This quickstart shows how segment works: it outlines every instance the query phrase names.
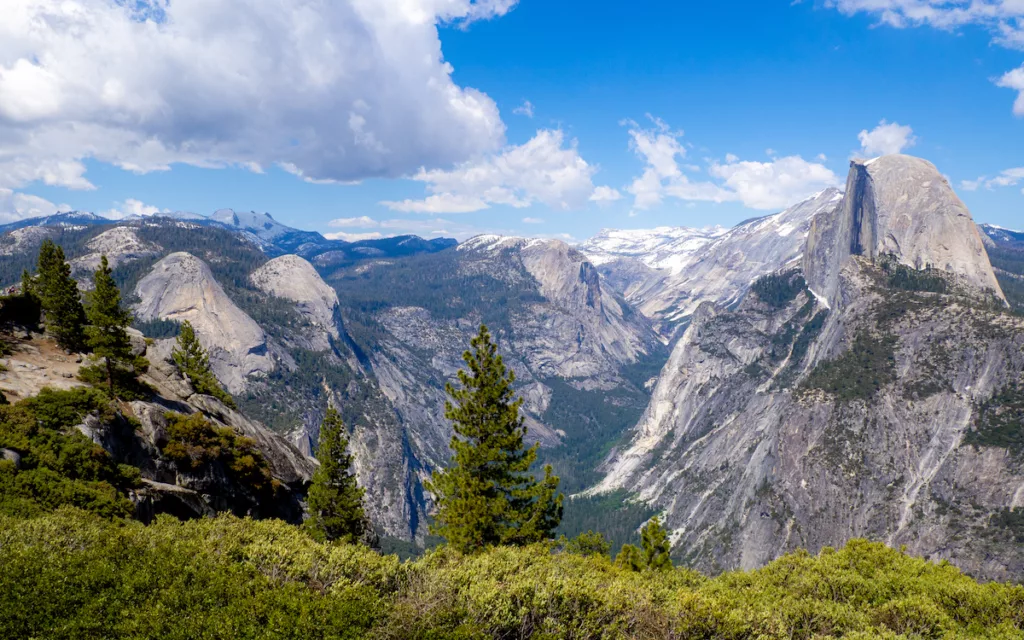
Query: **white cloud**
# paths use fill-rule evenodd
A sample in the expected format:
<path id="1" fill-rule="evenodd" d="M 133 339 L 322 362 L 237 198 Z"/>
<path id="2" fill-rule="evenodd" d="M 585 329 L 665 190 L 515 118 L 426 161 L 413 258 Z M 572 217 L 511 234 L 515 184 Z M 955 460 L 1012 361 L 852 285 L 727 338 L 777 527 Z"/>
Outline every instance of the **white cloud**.
<path id="1" fill-rule="evenodd" d="M 345 218 L 340 218 L 334 219 L 328 222 L 328 226 L 333 227 L 356 227 L 361 228 L 374 227 L 378 226 L 378 222 L 375 220 L 367 216 L 359 216 L 361 217 Z"/>
<path id="2" fill-rule="evenodd" d="M 494 101 L 482 92 L 455 84 L 441 50 L 438 24 L 462 24 L 503 15 L 513 8 L 516 0 L 355 0 L 271 2 L 264 0 L 75 0 L 4 0 L 0 32 L 0 186 L 14 188 L 35 181 L 75 188 L 91 188 L 83 160 L 94 159 L 137 172 L 167 170 L 174 162 L 212 168 L 234 164 L 256 170 L 277 164 L 309 181 L 348 181 L 377 176 L 401 176 L 422 167 L 447 166 L 501 147 L 505 130 Z"/>
<path id="3" fill-rule="evenodd" d="M 600 204 L 605 204 L 617 201 L 621 199 L 622 195 L 618 190 L 608 186 L 597 186 L 589 199 L 591 201 Z"/>
<path id="4" fill-rule="evenodd" d="M 332 240 L 340 240 L 348 242 L 355 242 L 363 240 L 378 239 L 385 237 L 384 235 L 379 232 L 356 233 L 338 232 L 333 232 L 329 233 L 323 234 L 325 238 Z"/>
<path id="5" fill-rule="evenodd" d="M 467 213 L 488 208 L 492 205 L 507 205 L 521 209 L 539 202 L 557 211 L 583 207 L 595 191 L 591 176 L 597 171 L 578 154 L 575 141 L 566 142 L 561 130 L 539 130 L 533 139 L 522 145 L 507 147 L 499 153 L 460 164 L 450 170 L 421 170 L 412 179 L 425 183 L 431 195 L 422 200 L 386 201 L 380 203 L 396 211 L 422 213 Z"/>
<path id="6" fill-rule="evenodd" d="M 967 191 L 975 191 L 982 187 L 989 189 L 1004 187 L 1013 187 L 1024 181 L 1024 167 L 1018 167 L 1004 170 L 998 175 L 992 178 L 988 178 L 983 176 L 975 180 L 965 180 L 961 181 L 961 188 Z"/>
<path id="7" fill-rule="evenodd" d="M 1019 0 L 826 0 L 826 5 L 836 8 L 845 14 L 866 13 L 874 15 L 884 24 L 898 28 L 926 25 L 945 30 L 952 30 L 965 25 L 980 25 L 992 32 L 995 43 L 1012 48 L 1024 49 L 1024 4 Z"/>
<path id="8" fill-rule="evenodd" d="M 890 123 L 883 119 L 878 126 L 869 132 L 865 129 L 858 134 L 858 138 L 861 144 L 863 154 L 870 157 L 901 153 L 904 150 L 916 144 L 916 139 L 913 135 L 913 129 L 909 126 L 903 126 L 896 122 Z"/>
<path id="9" fill-rule="evenodd" d="M 716 164 L 708 168 L 712 176 L 723 179 L 725 187 L 732 191 L 745 206 L 755 209 L 783 209 L 829 186 L 837 186 L 839 178 L 828 168 L 820 164 L 809 162 L 798 156 L 789 156 L 774 159 L 770 162 L 741 161 L 722 165 Z"/>
<path id="10" fill-rule="evenodd" d="M 817 161 L 822 163 L 827 162 L 828 159 L 825 153 L 819 153 L 816 157 Z"/>
<path id="11" fill-rule="evenodd" d="M 1024 64 L 1022 66 L 1003 75 L 997 82 L 998 86 L 1011 89 L 1018 91 L 1018 95 L 1013 108 L 1014 114 L 1024 118 Z"/>
<path id="12" fill-rule="evenodd" d="M 66 204 L 56 205 L 45 199 L 34 195 L 17 192 L 10 189 L 0 188 L 0 223 L 4 224 L 30 218 L 51 215 L 60 211 L 67 211 L 72 208 Z"/>
<path id="13" fill-rule="evenodd" d="M 626 190 L 635 197 L 631 214 L 661 204 L 666 197 L 687 201 L 731 202 L 737 201 L 748 207 L 758 209 L 778 209 L 792 204 L 824 188 L 838 183 L 838 179 L 832 171 L 820 164 L 808 162 L 797 156 L 773 158 L 771 162 L 746 162 L 729 153 L 724 164 L 712 161 L 708 170 L 709 175 L 721 182 L 691 180 L 680 167 L 679 160 L 686 156 L 686 148 L 681 142 L 682 132 L 671 131 L 664 122 L 652 117 L 653 127 L 645 130 L 634 122 L 627 122 L 630 126 L 631 146 L 647 166 Z"/>
<path id="14" fill-rule="evenodd" d="M 731 163 L 739 161 L 740 158 L 734 154 L 730 153 L 727 153 L 725 159 L 727 163 Z"/>
<path id="15" fill-rule="evenodd" d="M 169 213 L 170 209 L 162 209 L 155 206 L 147 205 L 136 199 L 129 198 L 122 202 L 115 203 L 115 207 L 102 213 L 103 216 L 114 220 L 123 219 L 132 216 L 150 216 L 162 213 Z"/>
<path id="16" fill-rule="evenodd" d="M 546 221 L 540 218 L 530 217 L 526 217 L 522 219 L 522 223 L 529 224 L 542 224 Z"/>
<path id="17" fill-rule="evenodd" d="M 522 105 L 514 109 L 513 113 L 517 115 L 521 115 L 530 118 L 534 118 L 534 106 L 529 100 L 525 100 Z"/>
<path id="18" fill-rule="evenodd" d="M 833 7 L 846 14 L 866 13 L 876 16 L 881 23 L 898 28 L 921 26 L 925 25 L 944 30 L 954 30 L 965 25 L 978 25 L 988 30 L 992 35 L 994 43 L 1014 50 L 1024 50 L 1024 0 L 826 0 L 826 6 Z M 1024 66 L 1005 75 L 996 81 L 999 86 L 1016 89 L 1020 92 L 1014 106 L 1014 114 L 1024 117 Z"/>
<path id="19" fill-rule="evenodd" d="M 765 154 L 770 157 L 775 157 L 777 154 L 776 150 L 772 148 L 768 148 L 765 150 Z"/>

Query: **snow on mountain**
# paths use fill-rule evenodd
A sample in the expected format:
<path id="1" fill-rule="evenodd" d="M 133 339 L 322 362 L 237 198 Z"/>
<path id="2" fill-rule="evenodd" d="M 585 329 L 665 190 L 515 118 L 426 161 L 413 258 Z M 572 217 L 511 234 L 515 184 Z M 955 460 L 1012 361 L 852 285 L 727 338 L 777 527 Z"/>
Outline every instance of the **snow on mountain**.
<path id="1" fill-rule="evenodd" d="M 237 212 L 231 209 L 222 209 L 215 212 L 209 219 L 244 231 L 249 231 L 265 241 L 271 241 L 287 233 L 294 231 L 294 229 L 280 223 L 273 219 L 269 213 L 243 212 Z"/>
<path id="2" fill-rule="evenodd" d="M 685 227 L 659 227 L 651 229 L 626 230 L 604 229 L 578 247 L 596 267 L 624 257 L 634 258 L 654 269 L 665 269 L 674 274 L 683 270 L 690 260 L 715 239 L 727 233 L 729 229 L 719 226 L 700 229 Z"/>

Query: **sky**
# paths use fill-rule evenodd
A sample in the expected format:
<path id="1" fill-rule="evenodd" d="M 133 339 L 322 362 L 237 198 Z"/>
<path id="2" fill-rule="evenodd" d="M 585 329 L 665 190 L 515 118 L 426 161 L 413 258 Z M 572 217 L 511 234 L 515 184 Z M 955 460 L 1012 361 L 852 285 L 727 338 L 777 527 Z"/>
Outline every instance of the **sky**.
<path id="1" fill-rule="evenodd" d="M 901 152 L 928 158 L 945 174 L 978 221 L 1024 229 L 1024 0 L 797 0 L 612 2 L 597 0 L 0 0 L 0 223 L 72 209 L 119 217 L 181 210 L 207 215 L 220 208 L 266 212 L 286 224 L 344 240 L 412 233 L 463 238 L 485 232 L 583 240 L 604 228 L 728 225 L 783 209 L 829 186 L 843 186 L 851 159 Z"/>

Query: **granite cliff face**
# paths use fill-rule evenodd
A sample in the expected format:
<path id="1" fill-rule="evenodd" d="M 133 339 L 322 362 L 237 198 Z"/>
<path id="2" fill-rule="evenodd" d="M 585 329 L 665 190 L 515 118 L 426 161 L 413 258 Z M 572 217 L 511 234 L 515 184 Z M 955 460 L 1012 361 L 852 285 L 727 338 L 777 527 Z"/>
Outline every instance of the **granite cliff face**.
<path id="1" fill-rule="evenodd" d="M 812 290 L 832 301 L 838 293 L 838 283 L 842 267 L 852 254 L 872 259 L 890 255 L 901 263 L 915 269 L 936 268 L 952 275 L 963 284 L 991 294 L 1006 302 L 988 258 L 982 238 L 967 209 L 935 166 L 925 160 L 905 155 L 890 155 L 863 162 L 853 161 L 847 184 L 847 194 L 837 215 L 825 216 L 813 221 L 804 256 L 803 271 Z"/>
<path id="2" fill-rule="evenodd" d="M 159 261 L 135 287 L 135 294 L 139 300 L 135 308 L 136 315 L 143 320 L 171 320 L 179 322 L 188 321 L 192 323 L 202 344 L 210 353 L 211 365 L 217 377 L 231 393 L 241 393 L 245 388 L 249 377 L 264 374 L 272 370 L 275 365 L 268 353 L 266 336 L 262 328 L 229 298 L 206 264 L 191 254 L 179 252 L 171 254 Z"/>
<path id="3" fill-rule="evenodd" d="M 310 338 L 314 343 L 311 347 L 318 352 L 331 348 L 327 337 L 339 340 L 340 334 L 337 324 L 338 297 L 335 291 L 325 283 L 313 266 L 303 258 L 293 255 L 284 255 L 269 261 L 251 274 L 249 279 L 257 288 L 265 293 L 294 302 L 297 310 L 310 322 Z"/>
<path id="4" fill-rule="evenodd" d="M 759 281 L 733 312 L 710 303 L 701 304 L 674 350 L 630 443 L 607 460 L 605 478 L 593 491 L 627 490 L 665 512 L 676 554 L 688 563 L 709 570 L 759 566 L 792 549 L 842 545 L 850 537 L 880 539 L 926 557 L 951 560 L 976 576 L 995 579 L 1024 578 L 1024 552 L 1019 545 L 1019 515 L 1024 512 L 1024 447 L 1010 433 L 1024 416 L 1024 320 L 1004 310 L 986 255 L 969 216 L 928 163 L 897 156 L 852 166 L 848 194 L 834 211 L 817 216 L 807 245 L 808 276 L 797 267 Z M 865 172 L 878 178 L 863 186 Z"/>

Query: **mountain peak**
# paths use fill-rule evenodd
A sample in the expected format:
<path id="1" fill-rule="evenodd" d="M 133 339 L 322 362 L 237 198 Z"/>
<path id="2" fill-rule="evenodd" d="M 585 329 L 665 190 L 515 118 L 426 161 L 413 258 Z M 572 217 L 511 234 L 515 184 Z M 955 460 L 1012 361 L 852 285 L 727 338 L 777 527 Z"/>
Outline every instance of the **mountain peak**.
<path id="1" fill-rule="evenodd" d="M 856 255 L 872 258 L 891 254 L 901 263 L 916 269 L 930 267 L 946 271 L 973 288 L 989 291 L 1004 299 L 979 233 L 967 208 L 954 192 L 948 181 L 931 162 L 911 156 L 894 154 L 872 159 L 852 161 L 845 195 L 834 213 L 821 216 L 813 222 L 805 250 L 804 269 L 809 287 L 833 303 L 838 295 L 840 270 L 850 257 Z"/>

